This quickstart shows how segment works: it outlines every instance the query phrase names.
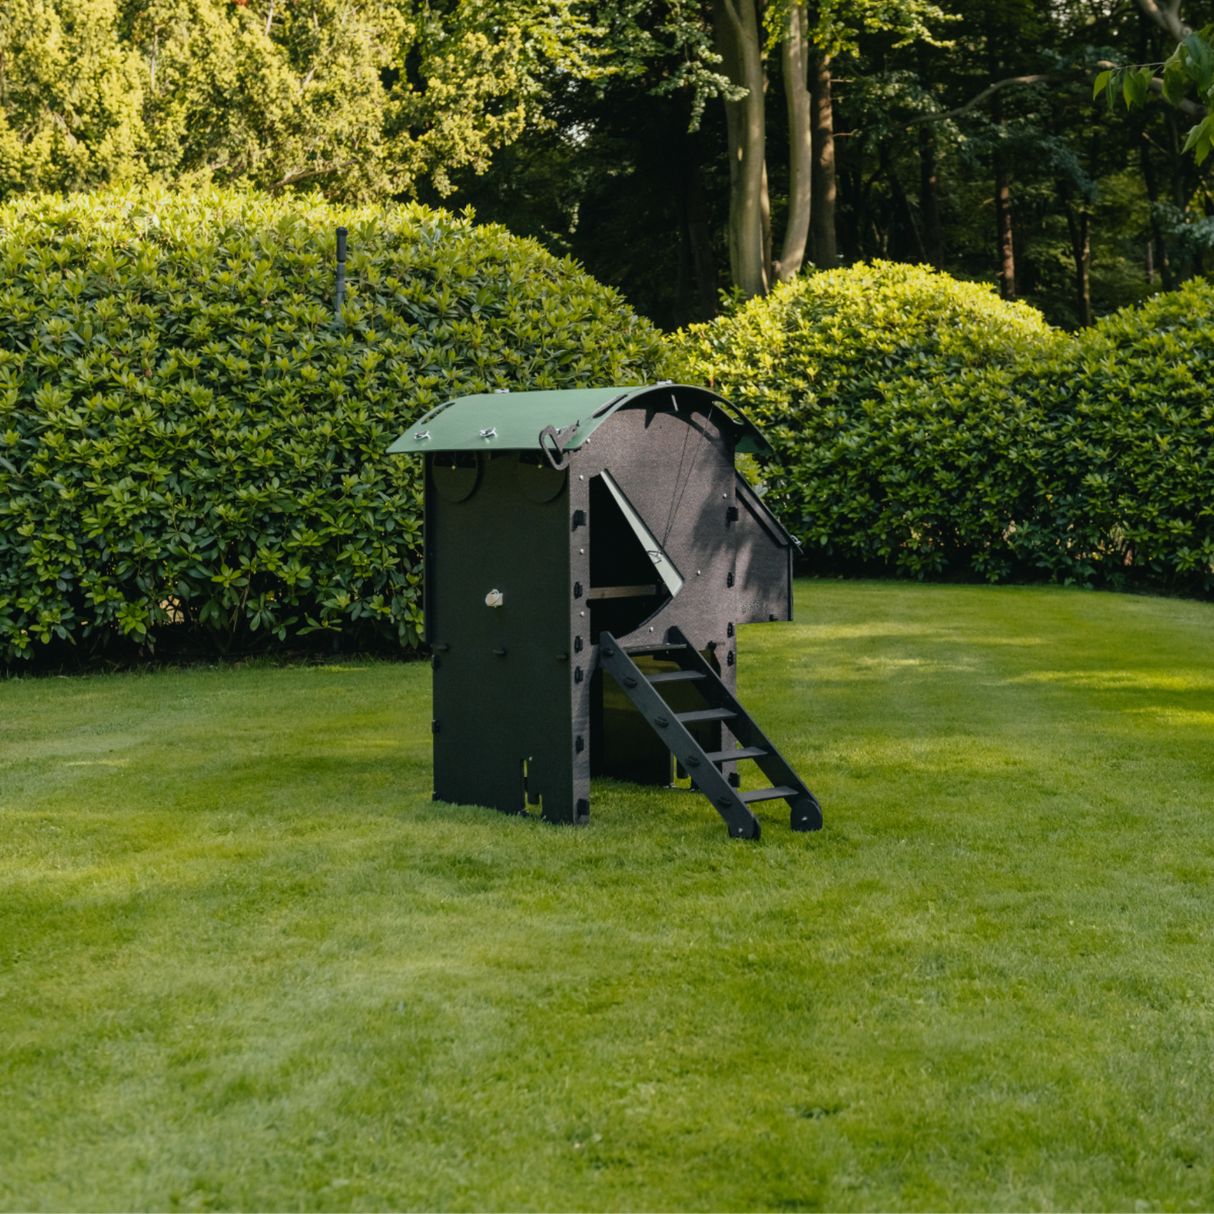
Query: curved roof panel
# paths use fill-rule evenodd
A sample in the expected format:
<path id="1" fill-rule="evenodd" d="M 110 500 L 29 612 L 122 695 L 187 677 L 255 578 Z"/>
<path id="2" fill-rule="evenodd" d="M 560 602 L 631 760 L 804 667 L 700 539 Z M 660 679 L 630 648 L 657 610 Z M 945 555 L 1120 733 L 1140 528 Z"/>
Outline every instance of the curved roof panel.
<path id="1" fill-rule="evenodd" d="M 668 398 L 676 408 L 681 401 L 689 408 L 721 408 L 722 418 L 735 432 L 735 450 L 757 454 L 770 454 L 770 446 L 755 426 L 723 398 L 705 389 L 666 382 L 653 385 L 614 386 L 604 388 L 483 394 L 458 398 L 436 408 L 415 423 L 387 449 L 392 454 L 423 454 L 428 451 L 505 450 L 540 449 L 540 433 L 550 426 L 560 433 L 559 444 L 566 451 L 575 451 L 620 408 L 641 403 L 662 408 Z"/>

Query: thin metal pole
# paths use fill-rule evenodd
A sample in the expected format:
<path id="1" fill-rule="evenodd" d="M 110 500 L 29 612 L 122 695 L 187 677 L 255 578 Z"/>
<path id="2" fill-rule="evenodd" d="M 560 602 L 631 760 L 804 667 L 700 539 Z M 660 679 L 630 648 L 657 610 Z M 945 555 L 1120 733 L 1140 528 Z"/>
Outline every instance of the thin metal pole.
<path id="1" fill-rule="evenodd" d="M 343 227 L 337 227 L 337 256 L 335 306 L 335 320 L 339 327 L 343 327 L 342 308 L 345 289 L 345 267 L 347 251 L 347 229 Z"/>

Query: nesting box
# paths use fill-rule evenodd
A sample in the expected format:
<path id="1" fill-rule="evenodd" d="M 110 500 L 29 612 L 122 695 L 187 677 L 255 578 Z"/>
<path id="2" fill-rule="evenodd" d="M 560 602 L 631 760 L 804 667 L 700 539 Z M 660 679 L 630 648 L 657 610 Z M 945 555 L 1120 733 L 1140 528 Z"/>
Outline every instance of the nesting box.
<path id="1" fill-rule="evenodd" d="M 550 822 L 587 823 L 592 774 L 663 785 L 685 776 L 711 800 L 735 836 L 756 837 L 760 826 L 749 806 L 757 800 L 786 799 L 795 829 L 818 829 L 822 816 L 816 800 L 736 700 L 737 627 L 745 622 L 791 620 L 793 541 L 734 467 L 735 453 L 769 450 L 755 426 L 716 393 L 666 382 L 653 386 L 477 395 L 454 400 L 428 413 L 388 450 L 425 457 L 424 586 L 425 635 L 433 654 L 434 798 L 519 813 L 535 805 Z M 753 760 L 772 782 L 766 789 L 740 791 L 736 763 Z"/>

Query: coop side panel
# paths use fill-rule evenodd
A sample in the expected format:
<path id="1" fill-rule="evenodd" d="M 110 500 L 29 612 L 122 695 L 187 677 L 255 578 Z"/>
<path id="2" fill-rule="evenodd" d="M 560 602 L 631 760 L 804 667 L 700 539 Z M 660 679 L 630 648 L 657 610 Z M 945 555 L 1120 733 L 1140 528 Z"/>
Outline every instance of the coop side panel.
<path id="1" fill-rule="evenodd" d="M 738 624 L 792 620 L 792 540 L 744 478 L 737 476 L 736 492 L 739 509 L 736 568 Z"/>
<path id="2" fill-rule="evenodd" d="M 729 625 L 735 621 L 735 481 L 731 446 L 721 418 L 711 410 L 692 409 L 686 400 L 676 412 L 673 389 L 669 400 L 647 398 L 646 405 L 621 409 L 595 436 L 593 464 L 609 470 L 685 579 L 682 589 L 654 617 L 628 634 L 615 633 L 625 643 L 638 644 L 655 637 L 661 639 L 670 625 L 679 625 L 698 648 L 711 648 L 727 682 L 732 683 L 733 663 L 727 659 L 734 642 Z"/>
<path id="3" fill-rule="evenodd" d="M 436 799 L 489 806 L 508 812 L 522 812 L 527 803 L 541 802 L 545 818 L 572 822 L 575 813 L 569 647 L 569 521 L 567 488 L 549 502 L 532 501 L 519 490 L 517 453 L 505 453 L 483 460 L 480 486 L 465 502 L 446 501 L 427 485 L 432 533 L 426 550 L 436 556 L 428 573 L 429 635 L 434 654 L 434 774 Z M 501 607 L 486 606 L 485 597 L 493 589 L 502 594 Z"/>
<path id="4" fill-rule="evenodd" d="M 709 659 L 732 692 L 736 687 L 735 489 L 731 437 L 718 411 L 672 392 L 656 393 L 635 407 L 622 408 L 598 431 L 580 459 L 588 480 L 606 468 L 685 580 L 681 590 L 647 618 L 638 618 L 627 628 L 612 619 L 608 627 L 625 646 L 661 642 L 671 626 L 678 626 Z M 646 782 L 665 783 L 670 777 L 670 755 L 659 738 L 624 724 L 632 705 L 614 704 L 606 681 L 597 685 L 601 726 L 597 732 L 596 766 L 603 771 Z M 714 750 L 730 745 L 730 733 L 715 723 L 704 740 Z"/>

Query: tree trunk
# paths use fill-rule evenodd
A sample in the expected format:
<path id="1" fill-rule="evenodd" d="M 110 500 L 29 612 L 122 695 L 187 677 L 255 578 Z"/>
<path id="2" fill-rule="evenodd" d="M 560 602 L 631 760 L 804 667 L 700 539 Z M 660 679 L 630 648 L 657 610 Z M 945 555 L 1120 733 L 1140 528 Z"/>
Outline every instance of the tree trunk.
<path id="1" fill-rule="evenodd" d="M 1174 287 L 1168 248 L 1162 229 L 1158 210 L 1159 192 L 1154 163 L 1150 155 L 1148 143 L 1144 133 L 1139 145 L 1140 155 L 1140 165 L 1151 209 L 1151 223 L 1154 251 L 1157 256 L 1163 289 L 1170 292 Z M 1153 274 L 1148 280 L 1153 286 Z"/>
<path id="2" fill-rule="evenodd" d="M 1002 299 L 1012 301 L 1016 299 L 1014 248 L 1010 200 L 1010 191 L 1002 156 L 996 153 L 995 170 L 995 208 L 997 239 L 999 288 Z"/>
<path id="3" fill-rule="evenodd" d="M 748 95 L 737 101 L 725 101 L 730 167 L 730 260 L 733 280 L 747 298 L 767 293 L 769 260 L 764 257 L 763 209 L 765 132 L 761 34 L 755 0 L 713 0 L 716 45 L 726 76 L 732 83 L 746 89 Z"/>
<path id="4" fill-rule="evenodd" d="M 926 125 L 921 125 L 919 134 L 921 179 L 920 198 L 920 207 L 923 223 L 923 233 L 922 238 L 927 262 L 937 270 L 942 271 L 944 267 L 943 237 L 940 216 L 935 138 Z"/>
<path id="5" fill-rule="evenodd" d="M 1012 301 L 1016 299 L 1015 267 L 1010 194 L 1006 162 L 1001 147 L 996 143 L 993 161 L 995 196 L 994 201 L 996 228 L 999 290 L 1003 299 Z M 986 32 L 988 68 L 992 82 L 1001 77 L 998 32 L 996 22 L 998 6 L 988 6 L 986 12 Z M 992 117 L 996 127 L 996 138 L 1001 138 L 1004 131 L 1001 93 L 995 93 L 992 106 Z"/>
<path id="6" fill-rule="evenodd" d="M 680 103 L 670 107 L 671 130 L 669 154 L 671 174 L 669 187 L 677 202 L 679 240 L 675 307 L 673 319 L 676 327 L 712 320 L 718 314 L 716 270 L 703 176 L 703 137 L 700 132 L 689 130 L 691 115 L 690 98 L 680 94 Z"/>
<path id="7" fill-rule="evenodd" d="M 1079 220 L 1079 251 L 1077 256 L 1078 280 L 1078 301 L 1084 327 L 1091 327 L 1094 322 L 1091 299 L 1090 270 L 1091 266 L 1090 245 L 1090 226 L 1091 214 L 1085 202 L 1080 211 Z"/>
<path id="8" fill-rule="evenodd" d="M 810 50 L 806 39 L 807 15 L 802 4 L 795 1 L 791 7 L 789 31 L 782 45 L 782 67 L 788 114 L 790 167 L 789 208 L 780 259 L 773 267 L 775 275 L 780 281 L 788 281 L 799 272 L 804 262 L 807 248 L 811 213 L 813 160 L 812 100 L 808 85 L 808 58 Z"/>
<path id="9" fill-rule="evenodd" d="M 1079 205 L 1078 218 L 1069 202 L 1065 206 L 1076 276 L 1076 297 L 1077 313 L 1082 327 L 1091 327 L 1093 323 L 1090 284 L 1090 213 L 1087 202 L 1083 200 Z"/>
<path id="10" fill-rule="evenodd" d="M 701 136 L 696 132 L 686 134 L 687 157 L 685 163 L 686 228 L 690 251 L 691 268 L 698 321 L 710 321 L 718 315 L 717 276 L 710 224 L 703 178 Z"/>
<path id="11" fill-rule="evenodd" d="M 760 201 L 760 209 L 762 232 L 762 254 L 766 291 L 774 284 L 773 264 L 773 248 L 770 199 L 765 157 L 764 157 Z"/>
<path id="12" fill-rule="evenodd" d="M 996 225 L 999 288 L 1001 298 L 1011 301 L 1016 299 L 1015 265 L 1010 195 L 1005 159 L 997 145 L 994 157 L 994 201 Z M 1003 124 L 1001 99 L 997 94 L 992 111 L 998 130 L 1002 132 Z"/>
<path id="13" fill-rule="evenodd" d="M 818 269 L 832 269 L 838 265 L 836 234 L 836 181 L 830 57 L 816 52 L 811 57 L 811 86 L 813 121 L 813 165 L 811 190 L 813 202 L 811 222 L 813 261 Z"/>
<path id="14" fill-rule="evenodd" d="M 890 185 L 892 197 L 896 208 L 900 208 L 905 215 L 920 261 L 926 261 L 927 255 L 919 224 L 915 215 L 913 206 L 889 160 L 888 149 L 882 144 L 879 159 L 881 169 Z M 891 217 L 891 230 L 893 225 Z"/>
<path id="15" fill-rule="evenodd" d="M 862 235 L 865 219 L 866 197 L 864 193 L 864 182 L 862 166 L 854 165 L 843 171 L 846 185 L 846 195 L 852 203 L 839 214 L 838 221 L 843 258 L 850 261 L 863 259 L 862 242 Z"/>

